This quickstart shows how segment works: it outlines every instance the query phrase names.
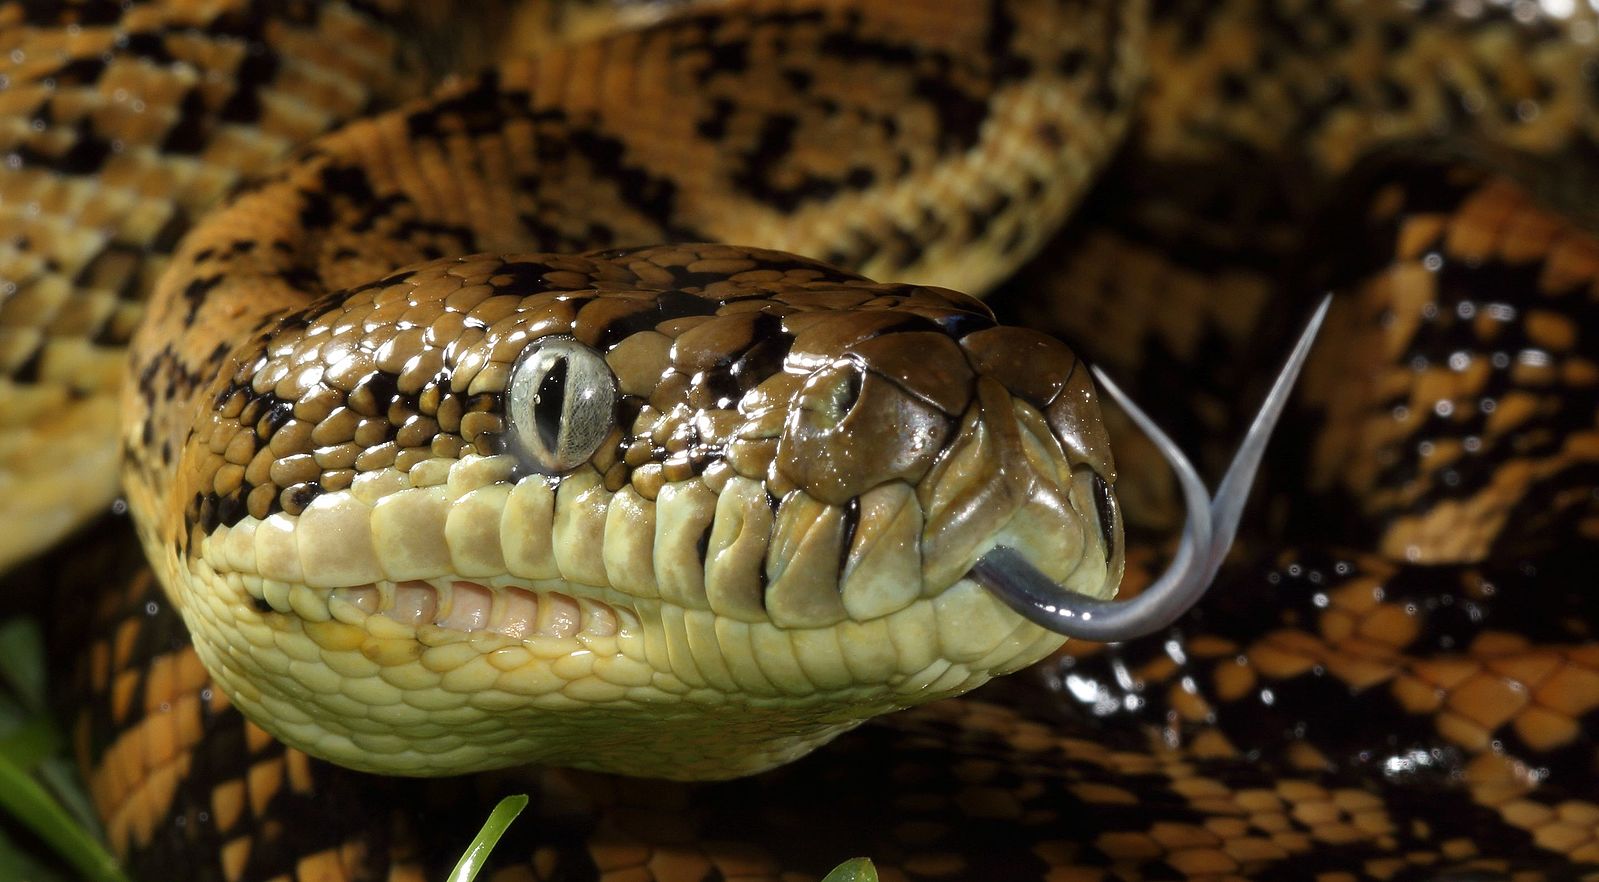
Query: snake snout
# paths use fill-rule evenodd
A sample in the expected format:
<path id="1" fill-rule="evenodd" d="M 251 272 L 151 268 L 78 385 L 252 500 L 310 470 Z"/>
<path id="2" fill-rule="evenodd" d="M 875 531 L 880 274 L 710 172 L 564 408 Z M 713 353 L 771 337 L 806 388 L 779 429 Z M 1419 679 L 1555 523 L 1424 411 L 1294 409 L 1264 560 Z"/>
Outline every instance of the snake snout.
<path id="1" fill-rule="evenodd" d="M 953 428 L 953 418 L 876 370 L 859 356 L 840 358 L 812 373 L 801 389 L 788 418 L 777 451 L 779 473 L 814 498 L 839 506 L 886 482 L 899 479 L 914 484 L 926 474 Z"/>

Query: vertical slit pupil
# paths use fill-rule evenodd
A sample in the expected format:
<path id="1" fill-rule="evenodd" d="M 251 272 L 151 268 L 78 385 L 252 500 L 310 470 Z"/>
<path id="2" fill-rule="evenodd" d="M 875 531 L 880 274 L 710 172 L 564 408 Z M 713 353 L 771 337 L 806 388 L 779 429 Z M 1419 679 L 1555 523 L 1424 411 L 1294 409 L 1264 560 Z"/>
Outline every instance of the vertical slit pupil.
<path id="1" fill-rule="evenodd" d="M 565 403 L 566 382 L 569 368 L 568 359 L 559 356 L 550 365 L 548 370 L 540 382 L 534 403 L 534 421 L 542 444 L 549 453 L 558 454 L 557 446 Z"/>

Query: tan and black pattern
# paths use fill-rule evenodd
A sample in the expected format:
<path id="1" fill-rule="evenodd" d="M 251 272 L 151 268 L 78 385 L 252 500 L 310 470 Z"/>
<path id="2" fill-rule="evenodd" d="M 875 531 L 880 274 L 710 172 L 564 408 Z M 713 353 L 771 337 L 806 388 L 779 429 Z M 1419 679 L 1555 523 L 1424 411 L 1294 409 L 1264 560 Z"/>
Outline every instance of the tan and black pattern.
<path id="1" fill-rule="evenodd" d="M 1041 335 L 997 325 L 980 302 L 940 289 L 878 284 L 780 253 L 715 245 L 658 247 L 581 256 L 474 257 L 423 263 L 280 316 L 229 359 L 238 368 L 203 385 L 181 449 L 156 451 L 133 485 L 134 511 L 148 515 L 159 473 L 171 470 L 164 496 L 185 509 L 176 524 L 142 523 L 147 550 L 171 562 L 167 585 L 200 632 L 197 647 L 239 703 L 280 736 L 361 767 L 436 774 L 537 759 L 673 777 L 721 777 L 805 750 L 874 711 L 968 688 L 1047 653 L 1060 639 L 1022 621 L 962 578 L 982 549 L 1002 541 L 1078 591 L 1106 594 L 1119 578 L 1122 549 L 1110 489 L 1114 476 L 1086 372 L 1067 348 Z M 519 450 L 518 409 L 510 383 L 523 352 L 547 339 L 573 339 L 606 361 L 621 395 L 599 447 L 555 474 Z M 325 669 L 282 664 L 312 657 L 367 683 L 334 688 Z M 715 742 L 689 738 L 702 714 L 725 728 Z M 573 634 L 551 619 L 553 609 L 577 607 L 583 627 Z M 419 721 L 441 705 L 459 708 L 446 726 Z"/>
<path id="2" fill-rule="evenodd" d="M 1346 345 L 1323 353 L 1308 366 L 1305 387 L 1306 415 L 1320 426 L 1311 453 L 1309 481 L 1318 508 L 1353 505 L 1358 521 L 1377 535 L 1360 537 L 1390 559 L 1442 563 L 1469 562 L 1554 549 L 1596 537 L 1599 382 L 1591 343 L 1599 295 L 1599 245 L 1588 231 L 1543 209 L 1515 184 L 1459 169 L 1427 172 L 1408 170 L 1378 180 L 1360 218 L 1378 243 L 1347 262 L 1352 269 L 1375 263 L 1384 269 L 1350 286 L 1332 320 Z"/>
<path id="3" fill-rule="evenodd" d="M 1580 727 L 1599 697 L 1592 647 L 1537 649 L 1524 635 L 1571 645 L 1579 639 L 1545 623 L 1528 630 L 1511 596 L 1540 582 L 1512 572 L 1485 601 L 1480 586 L 1498 573 L 1390 567 L 1367 558 L 1308 554 L 1241 571 L 1183 626 L 1186 643 L 1161 638 L 1108 651 L 1085 646 L 1045 674 L 1063 680 L 1054 709 L 1025 677 L 978 700 L 938 703 L 868 724 L 807 759 L 757 777 L 713 785 L 686 785 L 549 769 L 420 782 L 351 773 L 286 748 L 248 723 L 205 678 L 178 619 L 147 572 L 106 597 L 95 626 L 106 638 L 85 666 L 86 687 L 98 697 L 75 733 L 94 763 L 88 777 L 114 844 L 141 878 L 340 880 L 439 878 L 488 806 L 503 793 L 529 792 L 534 804 L 498 849 L 489 879 L 518 880 L 814 879 L 848 855 L 871 854 L 885 877 L 911 880 L 1257 878 L 1380 879 L 1564 879 L 1599 872 L 1599 809 L 1583 783 L 1593 777 L 1591 735 L 1539 743 L 1511 733 L 1560 731 L 1534 714 Z M 1493 713 L 1519 686 L 1529 694 L 1516 721 L 1495 732 L 1502 747 L 1478 751 L 1454 739 L 1451 715 Z M 1272 634 L 1275 601 L 1287 594 L 1286 620 L 1309 630 Z M 1375 656 L 1402 672 L 1383 686 L 1368 688 Z M 1360 636 L 1340 635 L 1339 620 L 1353 621 Z M 1353 732 L 1335 723 L 1370 721 Z"/>
<path id="4" fill-rule="evenodd" d="M 1037 333 L 995 327 L 985 309 L 944 290 L 872 285 L 782 254 L 712 244 L 628 251 L 643 242 L 704 239 L 776 244 L 850 267 L 985 289 L 1024 258 L 1088 182 L 1126 118 L 1143 10 L 1053 3 L 847 8 L 798 2 L 687 10 L 642 30 L 559 47 L 446 88 L 431 99 L 345 127 L 213 215 L 187 237 L 133 345 L 123 430 L 128 498 L 149 554 L 200 638 L 196 647 L 241 707 L 282 738 L 363 768 L 436 775 L 536 759 L 674 777 L 723 777 L 789 759 L 874 713 L 955 693 L 1039 658 L 1060 642 L 963 578 L 978 556 L 998 542 L 1019 548 L 1048 576 L 1097 597 L 1112 592 L 1122 565 L 1111 461 L 1087 373 L 1065 347 Z M 560 470 L 522 461 L 501 438 L 522 406 L 505 395 L 521 353 L 556 335 L 592 347 L 622 389 L 612 439 Z M 1064 60 L 1089 45 L 1110 47 L 1090 73 Z M 725 728 L 715 741 L 694 738 L 697 722 L 716 714 Z M 527 252 L 609 248 L 577 259 Z"/>
<path id="5" fill-rule="evenodd" d="M 148 573 L 106 599 L 84 681 L 99 700 L 76 733 L 115 846 L 145 875 L 228 879 L 437 878 L 496 792 L 539 793 L 538 824 L 501 853 L 500 879 L 803 879 L 865 852 L 892 878 L 1572 878 L 1598 871 L 1591 729 L 1599 694 L 1582 563 L 1591 548 L 1589 301 L 1593 238 L 1504 179 L 1414 167 L 1353 182 L 1344 173 L 1386 151 L 1486 160 L 1553 204 L 1591 219 L 1595 12 L 1586 4 L 1234 2 L 1100 5 L 1016 1 L 949 6 L 804 2 L 532 4 L 443 30 L 416 49 L 381 5 L 204 10 L 0 8 L 1 40 L 83 42 L 146 26 L 184 77 L 213 68 L 296 96 L 252 99 L 223 72 L 182 107 L 220 115 L 221 142 L 278 114 L 318 131 L 415 89 L 415 58 L 471 64 L 537 45 L 538 53 L 322 139 L 280 169 L 254 154 L 207 198 L 269 172 L 175 248 L 175 226 L 147 266 L 118 251 L 114 349 L 125 341 L 160 264 L 170 263 L 136 347 L 122 442 L 146 547 L 175 594 L 164 600 Z M 1120 648 L 1075 647 L 1052 670 L 1053 702 L 1015 682 L 991 701 L 935 704 L 864 728 L 784 771 L 700 788 L 557 770 L 411 784 L 337 769 L 273 741 L 237 708 L 345 760 L 428 775 L 487 764 L 455 752 L 486 729 L 474 719 L 530 698 L 560 712 L 639 703 L 557 736 L 582 747 L 537 758 L 686 777 L 718 777 L 787 761 L 872 713 L 970 687 L 1057 644 L 946 586 L 993 535 L 1025 543 L 1100 590 L 1122 569 L 1109 454 L 1080 361 L 943 289 L 866 282 L 860 274 L 986 291 L 1043 242 L 1128 129 L 1131 143 L 1066 232 L 1011 288 L 1007 311 L 1070 335 L 1166 413 L 1198 415 L 1179 437 L 1205 447 L 1236 423 L 1296 306 L 1325 284 L 1339 288 L 1342 346 L 1324 347 L 1254 548 L 1267 551 L 1171 633 Z M 546 477 L 517 444 L 511 378 L 529 341 L 571 336 L 596 351 L 619 385 L 618 420 L 581 468 Z M 44 73 L 17 104 L 51 104 L 8 169 L 48 182 L 85 149 L 54 120 L 92 63 Z M 306 29 L 346 37 L 338 64 L 401 70 L 337 92 L 337 115 L 296 90 L 339 80 L 291 70 Z M 1145 527 L 1171 523 L 1170 503 L 1146 451 L 1117 439 L 1123 500 Z M 1 341 L 31 340 L 59 282 L 0 304 Z M 702 240 L 777 246 L 844 267 L 726 245 L 637 246 Z M 41 359 L 0 394 L 67 370 Z M 905 423 L 923 430 L 902 447 L 869 440 Z M 932 633 L 952 657 L 928 661 L 912 635 Z M 305 734 L 307 718 L 341 720 L 331 741 Z M 200 627 L 189 650 L 176 611 Z M 1330 209 L 1357 188 L 1375 199 Z M 35 260 L 31 234 L 9 254 Z"/>
<path id="6" fill-rule="evenodd" d="M 1146 90 L 1125 146 L 1072 222 L 998 296 L 1001 317 L 1056 334 L 1093 362 L 1110 370 L 1215 476 L 1224 468 L 1227 443 L 1258 396 L 1236 394 L 1264 383 L 1278 354 L 1259 340 L 1287 336 L 1321 288 L 1350 278 L 1307 277 L 1305 270 L 1352 241 L 1356 218 L 1343 213 L 1341 226 L 1317 222 L 1350 203 L 1348 174 L 1365 164 L 1397 156 L 1465 159 L 1516 172 L 1519 184 L 1591 230 L 1598 115 L 1593 110 L 1599 12 L 1586 3 L 1408 2 L 1303 3 L 1296 0 L 1231 0 L 1221 3 L 1172 0 L 1152 6 Z M 1177 495 L 1161 468 L 1123 469 L 1128 516 L 1171 528 Z M 1185 377 L 1184 395 L 1164 394 L 1176 374 Z M 1363 269 L 1384 257 L 1354 255 Z"/>
<path id="7" fill-rule="evenodd" d="M 110 503 L 116 489 L 116 409 L 128 342 L 143 314 L 145 301 L 183 233 L 240 183 L 265 171 L 305 141 L 370 109 L 419 93 L 428 79 L 382 17 L 397 12 L 377 5 L 241 3 L 6 3 L 0 7 L 0 294 L 0 473 L 6 529 L 0 541 L 0 565 L 9 565 L 51 543 Z"/>

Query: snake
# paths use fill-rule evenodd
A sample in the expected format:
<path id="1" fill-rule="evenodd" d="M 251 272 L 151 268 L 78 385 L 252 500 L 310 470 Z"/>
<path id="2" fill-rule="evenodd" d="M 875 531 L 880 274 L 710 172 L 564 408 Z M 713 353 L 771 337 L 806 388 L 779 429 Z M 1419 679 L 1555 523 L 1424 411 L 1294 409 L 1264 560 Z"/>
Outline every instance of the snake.
<path id="1" fill-rule="evenodd" d="M 1562 768 L 1580 773 L 1586 662 L 1581 636 L 1495 602 L 1494 568 L 1555 536 L 1588 536 L 1580 357 L 1583 323 L 1544 303 L 1487 314 L 1475 330 L 1493 351 L 1500 321 L 1526 329 L 1515 369 L 1420 332 L 1392 316 L 1396 299 L 1437 324 L 1445 267 L 1541 264 L 1516 291 L 1564 296 L 1592 273 L 1580 185 L 1592 139 L 1592 10 L 1376 3 L 1353 10 L 1289 10 L 1287 4 L 784 3 L 610 9 L 620 31 L 560 9 L 487 10 L 477 22 L 378 4 L 10 4 L 0 9 L 7 120 L 5 348 L 8 561 L 36 552 L 108 505 L 120 481 L 154 572 L 102 603 L 114 640 L 86 664 L 117 726 L 138 706 L 186 715 L 152 745 L 91 717 L 82 736 L 106 751 L 90 776 L 123 852 L 209 843 L 225 878 L 417 872 L 425 811 L 394 821 L 390 804 L 433 805 L 425 785 L 362 774 L 444 775 L 538 762 L 595 771 L 504 772 L 499 779 L 549 795 L 548 838 L 505 877 L 776 878 L 784 859 L 818 869 L 794 844 L 734 845 L 761 806 L 866 815 L 964 817 L 1001 864 L 938 846 L 944 822 L 908 819 L 891 830 L 902 876 L 1014 878 L 1112 863 L 1123 877 L 1303 870 L 1394 878 L 1450 866 L 1536 873 L 1582 860 L 1587 802 L 1555 798 L 1491 736 L 1506 678 L 1553 694 L 1514 722 L 1529 753 L 1567 749 Z M 1136 264 L 1179 237 L 1254 261 L 1221 283 L 1157 257 L 1201 301 L 1175 333 L 1178 362 L 1244 346 L 1272 327 L 1260 279 L 1300 271 L 1292 233 L 1306 206 L 1213 198 L 1275 182 L 1194 170 L 1222 156 L 1322 188 L 1391 145 L 1463 154 L 1523 180 L 1388 178 L 1360 219 L 1392 235 L 1391 267 L 1361 291 L 1365 313 L 1334 312 L 1354 344 L 1309 368 L 1311 471 L 1302 521 L 1336 504 L 1359 514 L 1375 555 L 1290 552 L 1261 581 L 1310 580 L 1303 609 L 1272 591 L 1251 612 L 1195 610 L 1199 635 L 1102 649 L 1074 641 L 1050 663 L 1061 696 L 1040 711 L 966 700 L 891 715 L 829 760 L 827 750 L 767 776 L 698 791 L 605 777 L 725 778 L 785 765 L 877 714 L 959 694 L 1053 654 L 1063 638 L 1014 612 L 969 572 L 996 544 L 1020 551 L 1050 584 L 1106 597 L 1130 556 L 1117 501 L 1140 451 L 1114 458 L 1085 364 L 1062 345 L 942 286 L 998 296 L 1113 367 L 1148 359 L 1173 342 L 1159 310 L 1129 309 L 1119 286 L 1162 295 Z M 1214 724 L 1243 695 L 1308 716 L 1289 682 L 1330 674 L 1356 689 L 1394 682 L 1372 725 L 1433 709 L 1473 788 L 1469 807 L 1419 808 L 1405 787 L 1355 776 L 1373 753 L 1294 743 L 1280 759 L 1236 747 L 1249 730 Z M 1398 621 L 1383 584 L 1471 614 L 1438 648 L 1472 647 L 1445 671 L 1393 660 L 1423 633 Z M 372 820 L 353 840 L 329 817 L 304 831 L 322 850 L 285 842 L 267 807 L 316 804 L 319 794 Z M 1505 393 L 1488 429 L 1449 422 L 1442 395 L 1475 398 L 1494 370 L 1537 393 Z M 1201 370 L 1200 426 L 1237 418 L 1226 374 L 1237 362 Z M 521 52 L 546 47 L 416 99 L 437 69 Z M 211 725 L 230 784 L 176 780 L 204 763 L 195 731 Z M 1458 348 L 1441 379 L 1418 352 L 1357 383 L 1409 340 Z M 1044 724 L 1085 698 L 1100 728 L 1082 740 Z M 1103 307 L 1056 291 L 1109 264 Z M 1362 252 L 1317 282 L 1363 286 Z M 554 822 L 587 804 L 604 820 L 574 834 Z M 1557 645 L 1540 656 L 1496 629 L 1513 625 Z M 1159 338 L 1122 346 L 1095 338 L 1114 324 Z M 1499 254 L 1471 234 L 1504 227 L 1519 250 Z M 1171 208 L 1259 209 L 1244 222 Z M 1106 729 L 1113 684 L 1133 720 Z M 1446 761 L 1422 750 L 1390 758 L 1429 768 Z M 1160 708 L 1165 741 L 1148 740 L 1147 707 Z M 1139 697 L 1170 681 L 1170 703 Z"/>

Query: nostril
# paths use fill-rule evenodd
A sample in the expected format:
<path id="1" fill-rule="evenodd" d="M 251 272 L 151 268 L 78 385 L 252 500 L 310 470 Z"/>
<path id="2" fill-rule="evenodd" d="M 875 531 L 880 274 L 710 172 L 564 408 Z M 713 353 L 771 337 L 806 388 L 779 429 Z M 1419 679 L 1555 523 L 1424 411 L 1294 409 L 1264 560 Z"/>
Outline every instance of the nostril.
<path id="1" fill-rule="evenodd" d="M 1105 551 L 1105 558 L 1108 563 L 1115 557 L 1116 502 L 1108 484 L 1098 472 L 1093 474 L 1091 485 L 1094 503 Z"/>
<path id="2" fill-rule="evenodd" d="M 840 420 L 847 416 L 860 399 L 862 384 L 862 372 L 859 366 L 853 366 L 847 372 L 838 387 L 834 403 L 837 415 Z"/>

